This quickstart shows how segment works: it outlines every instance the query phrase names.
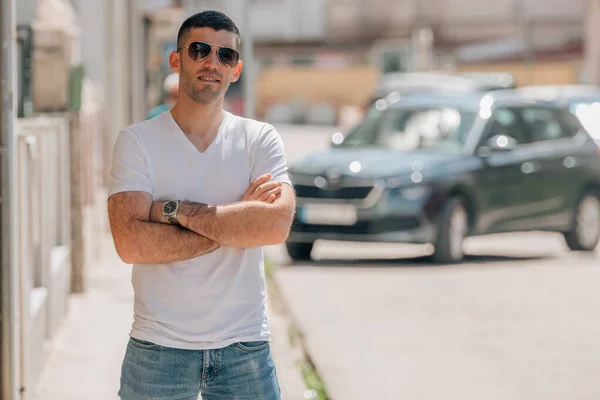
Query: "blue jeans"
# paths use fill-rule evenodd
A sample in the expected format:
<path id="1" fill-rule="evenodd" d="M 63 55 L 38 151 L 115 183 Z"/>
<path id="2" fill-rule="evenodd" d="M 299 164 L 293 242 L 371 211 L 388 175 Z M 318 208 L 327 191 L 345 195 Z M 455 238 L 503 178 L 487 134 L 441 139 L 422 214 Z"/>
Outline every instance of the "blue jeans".
<path id="1" fill-rule="evenodd" d="M 235 343 L 225 348 L 210 350 L 186 350 L 165 347 L 130 337 L 122 367 L 119 395 L 122 400 L 197 400 L 200 393 L 203 400 L 280 400 L 281 396 L 275 366 L 271 356 L 269 341 Z"/>

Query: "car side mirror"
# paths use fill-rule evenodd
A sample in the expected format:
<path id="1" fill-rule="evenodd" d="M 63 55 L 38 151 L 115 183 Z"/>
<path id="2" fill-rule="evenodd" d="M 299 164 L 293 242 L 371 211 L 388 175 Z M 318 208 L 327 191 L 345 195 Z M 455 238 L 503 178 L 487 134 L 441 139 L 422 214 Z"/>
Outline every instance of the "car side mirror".
<path id="1" fill-rule="evenodd" d="M 487 156 L 493 153 L 502 152 L 506 152 L 514 150 L 518 147 L 519 144 L 517 140 L 510 136 L 502 134 L 498 134 L 493 136 L 485 142 L 485 144 L 479 148 L 478 153 L 481 156 Z"/>

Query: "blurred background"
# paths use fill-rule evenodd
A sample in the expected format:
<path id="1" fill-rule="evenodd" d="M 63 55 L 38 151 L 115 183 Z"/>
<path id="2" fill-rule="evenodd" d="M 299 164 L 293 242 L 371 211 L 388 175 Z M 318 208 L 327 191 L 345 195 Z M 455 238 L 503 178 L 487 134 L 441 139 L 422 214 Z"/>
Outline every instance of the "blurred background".
<path id="1" fill-rule="evenodd" d="M 225 107 L 229 112 L 273 123 L 283 138 L 295 183 L 309 194 L 298 193 L 301 205 L 314 198 L 330 176 L 297 163 L 309 156 L 308 164 L 317 165 L 365 121 L 406 98 L 427 94 L 427 107 L 437 107 L 442 92 L 464 99 L 496 92 L 501 99 L 542 99 L 578 118 L 577 128 L 588 140 L 587 153 L 596 155 L 600 131 L 600 0 L 1 0 L 1 73 L 0 156 L 1 252 L 2 399 L 86 398 L 84 387 L 95 382 L 77 379 L 86 362 L 105 372 L 93 375 L 114 393 L 122 349 L 105 346 L 90 353 L 82 339 L 91 334 L 98 342 L 110 335 L 103 321 L 119 320 L 123 338 L 131 321 L 129 275 L 97 266 L 117 264 L 106 221 L 106 189 L 109 182 L 112 146 L 121 128 L 146 118 L 159 107 L 169 108 L 169 53 L 176 48 L 176 34 L 183 20 L 197 11 L 216 9 L 230 15 L 242 33 L 243 78 L 229 87 Z M 383 245 L 368 229 L 350 243 L 344 235 L 360 215 L 350 222 L 333 221 L 330 208 L 313 228 L 297 227 L 296 231 L 314 236 L 267 249 L 277 294 L 290 321 L 280 333 L 286 343 L 303 354 L 281 352 L 295 363 L 304 383 L 298 398 L 363 399 L 599 399 L 600 385 L 590 378 L 600 369 L 600 318 L 597 285 L 596 228 L 600 226 L 600 173 L 594 161 L 579 162 L 574 149 L 560 158 L 565 167 L 587 165 L 585 191 L 594 201 L 585 203 L 593 247 L 584 249 L 542 230 L 568 234 L 557 225 L 507 224 L 484 233 L 521 232 L 464 242 L 469 256 L 457 265 L 432 267 L 427 250 L 387 239 Z M 374 182 L 390 176 L 373 172 L 339 196 L 323 193 L 324 203 L 355 204 L 355 187 L 378 188 Z M 563 184 L 556 190 L 575 195 L 562 214 L 550 214 L 570 227 L 581 207 L 580 188 Z M 532 187 L 516 175 L 528 174 L 544 164 L 534 160 L 509 177 L 514 197 Z M 366 162 L 355 152 L 339 164 L 357 174 Z M 471 225 L 478 218 L 465 193 L 463 214 Z M 534 200 L 520 199 L 521 206 L 556 199 L 549 191 Z M 483 168 L 494 168 L 479 152 Z M 483 179 L 476 189 L 494 188 Z M 68 396 L 56 386 L 73 386 Z M 515 274 L 511 266 L 528 266 Z M 501 139 L 512 144 L 510 132 Z M 571 250 L 587 250 L 583 257 Z M 386 157 L 373 156 L 382 165 Z"/>

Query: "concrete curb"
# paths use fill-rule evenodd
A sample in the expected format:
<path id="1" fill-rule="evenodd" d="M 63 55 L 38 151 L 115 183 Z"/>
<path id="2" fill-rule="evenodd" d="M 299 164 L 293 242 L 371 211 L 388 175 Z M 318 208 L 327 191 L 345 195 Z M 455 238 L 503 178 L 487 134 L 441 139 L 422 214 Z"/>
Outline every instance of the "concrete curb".
<path id="1" fill-rule="evenodd" d="M 284 368 L 289 370 L 290 375 L 296 375 L 293 379 L 294 385 L 290 387 L 294 390 L 293 395 L 296 396 L 302 385 L 303 393 L 301 397 L 288 397 L 293 400 L 308 399 L 315 399 L 316 393 L 311 394 L 305 383 L 297 363 L 309 363 L 313 369 L 314 366 L 303 336 L 302 330 L 296 322 L 291 312 L 288 307 L 284 294 L 280 292 L 276 269 L 275 268 L 270 284 L 269 290 L 270 296 L 277 309 L 276 316 L 277 322 L 272 327 L 273 336 L 280 338 L 286 337 L 285 349 L 282 349 L 282 355 L 285 355 L 281 361 Z M 290 343 L 292 336 L 295 343 Z M 285 335 L 281 333 L 285 329 Z M 284 396 L 283 400 L 288 398 Z"/>
<path id="2" fill-rule="evenodd" d="M 283 400 L 307 400 L 304 394 L 307 389 L 297 364 L 298 361 L 303 359 L 303 355 L 301 349 L 293 347 L 289 340 L 289 331 L 291 322 L 285 311 L 285 306 L 281 303 L 281 299 L 274 281 L 269 281 L 268 300 L 267 304 L 269 315 L 269 325 L 272 336 L 271 348 L 278 375 Z"/>

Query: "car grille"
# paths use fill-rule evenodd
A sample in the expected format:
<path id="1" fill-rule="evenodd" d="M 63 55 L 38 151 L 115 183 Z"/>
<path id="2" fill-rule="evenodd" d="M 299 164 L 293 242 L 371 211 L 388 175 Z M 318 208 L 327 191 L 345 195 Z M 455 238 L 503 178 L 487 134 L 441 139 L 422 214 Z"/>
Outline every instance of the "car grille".
<path id="1" fill-rule="evenodd" d="M 350 226 L 328 225 L 321 225 L 303 224 L 295 220 L 292 226 L 292 231 L 296 232 L 317 233 L 361 234 L 373 234 L 414 229 L 420 227 L 420 222 L 417 217 L 409 216 L 407 217 L 392 217 L 378 220 L 366 221 L 359 221 L 355 224 Z"/>
<path id="2" fill-rule="evenodd" d="M 321 189 L 315 186 L 301 185 L 295 185 L 296 196 L 303 198 L 326 199 L 342 199 L 347 200 L 358 199 L 362 199 L 366 198 L 373 188 L 369 186 L 365 187 L 344 187 L 333 189 Z"/>

